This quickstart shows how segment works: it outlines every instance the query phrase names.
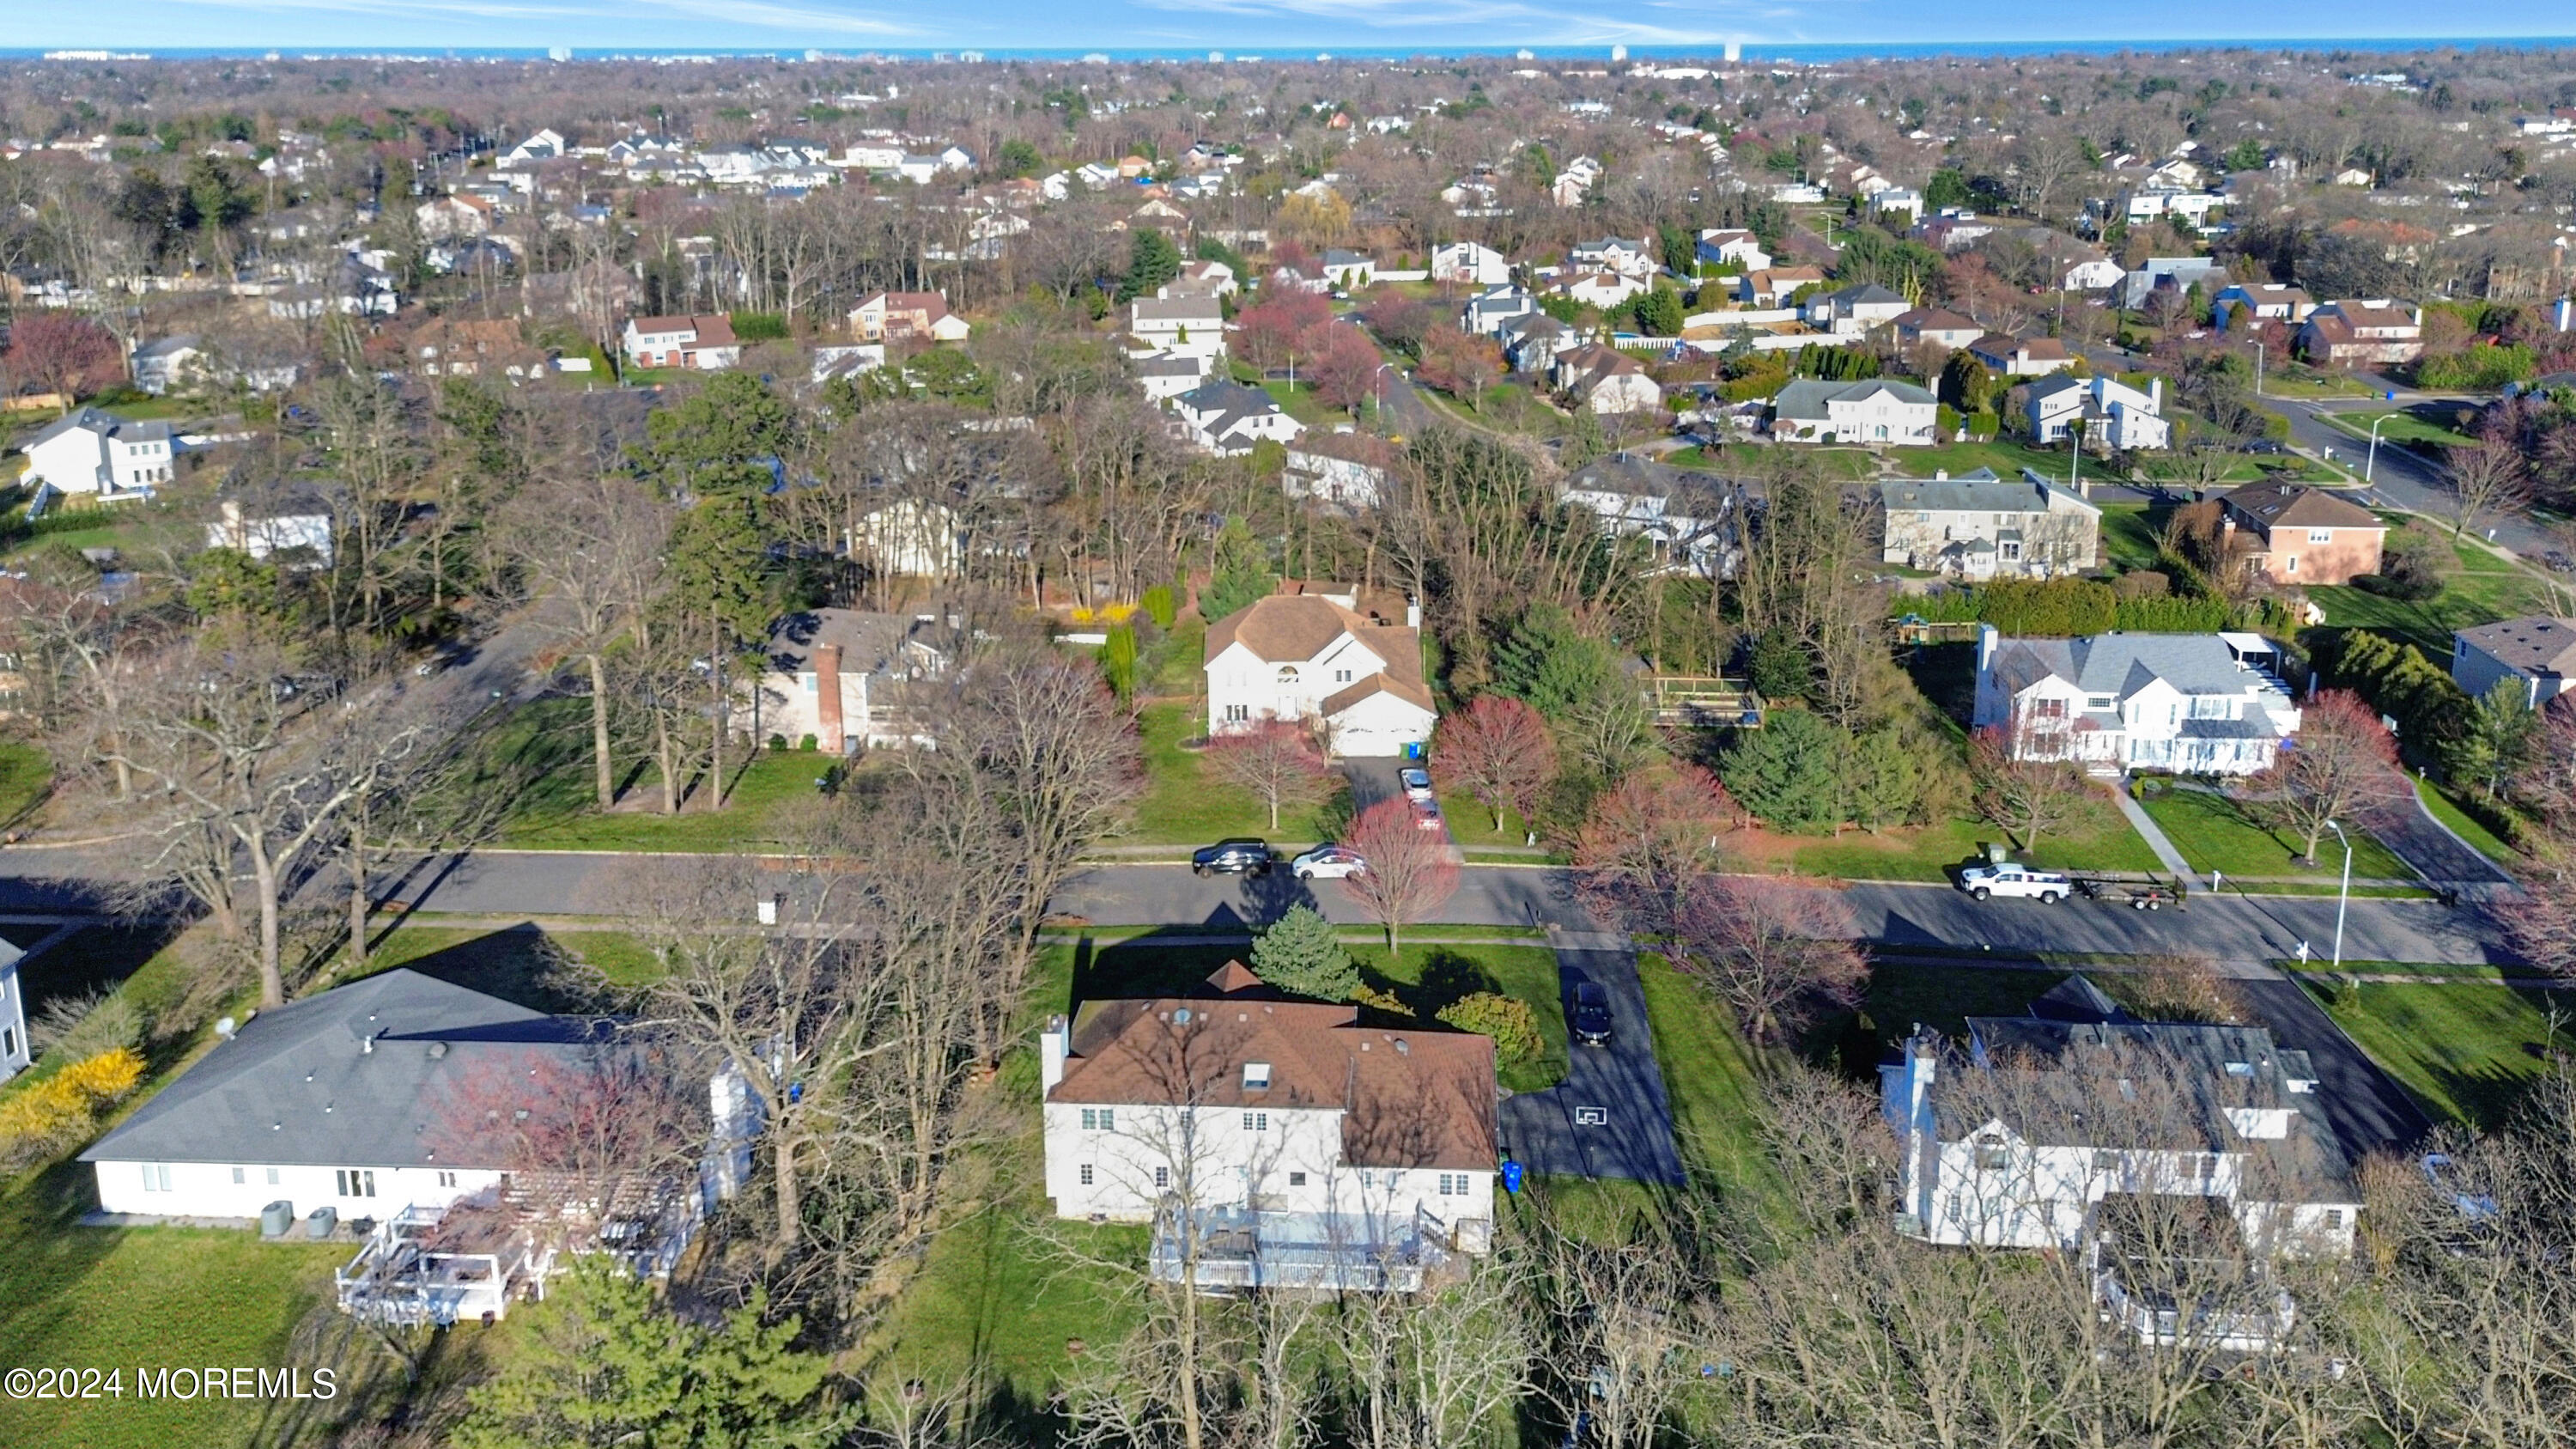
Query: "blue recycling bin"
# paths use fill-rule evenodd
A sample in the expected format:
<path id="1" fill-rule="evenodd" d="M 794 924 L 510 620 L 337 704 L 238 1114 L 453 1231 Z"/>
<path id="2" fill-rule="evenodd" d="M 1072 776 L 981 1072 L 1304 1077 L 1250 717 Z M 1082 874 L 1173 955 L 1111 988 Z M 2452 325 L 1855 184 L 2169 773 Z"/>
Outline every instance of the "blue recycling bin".
<path id="1" fill-rule="evenodd" d="M 1424 743 L 1418 742 L 1407 742 L 1405 746 L 1405 758 L 1411 761 L 1421 761 L 1424 757 Z"/>
<path id="2" fill-rule="evenodd" d="M 1507 1193 L 1517 1194 L 1522 1188 L 1525 1171 L 1524 1166 L 1516 1161 L 1506 1160 L 1502 1165 L 1502 1179 Z"/>

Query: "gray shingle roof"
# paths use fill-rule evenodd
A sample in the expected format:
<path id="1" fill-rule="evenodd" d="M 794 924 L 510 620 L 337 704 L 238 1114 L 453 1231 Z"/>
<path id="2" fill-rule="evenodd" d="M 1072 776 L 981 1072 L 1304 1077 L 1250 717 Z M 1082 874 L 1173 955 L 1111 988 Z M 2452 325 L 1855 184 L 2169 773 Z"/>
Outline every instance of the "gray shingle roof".
<path id="1" fill-rule="evenodd" d="M 55 421 L 29 440 L 27 447 L 32 448 L 77 429 L 96 432 L 108 437 L 131 442 L 168 440 L 173 434 L 169 423 L 159 421 L 141 422 L 122 419 L 92 407 L 84 406 Z"/>
<path id="2" fill-rule="evenodd" d="M 438 1143 L 462 1139 L 441 1120 L 442 1107 L 462 1085 L 549 1058 L 577 1068 L 607 1038 L 607 1025 L 597 1019 L 551 1016 L 407 969 L 396 969 L 256 1016 L 87 1151 L 80 1160 L 193 1162 L 390 1167 L 422 1165 Z M 455 1166 L 497 1168 L 506 1164 L 459 1162 Z"/>
<path id="3" fill-rule="evenodd" d="M 2224 640 L 2215 635 L 2114 633 L 2074 639 L 2014 638 L 2000 643 L 1995 666 L 2018 689 L 2048 673 L 2067 679 L 2088 694 L 2126 698 L 2159 678 L 2184 694 L 2241 694 L 2260 679 L 2238 663 Z"/>
<path id="4" fill-rule="evenodd" d="M 1892 513 L 1899 510 L 2043 514 L 2051 510 L 2051 494 L 2088 512 L 2099 512 L 2098 507 L 2075 495 L 2026 481 L 2000 479 L 1987 469 L 1943 479 L 1891 479 L 1879 484 L 1883 503 Z"/>
<path id="5" fill-rule="evenodd" d="M 1882 390 L 1909 404 L 1931 404 L 1936 401 L 1931 393 L 1914 384 L 1884 379 L 1850 382 L 1837 382 L 1803 379 L 1785 385 L 1775 400 L 1775 412 L 1778 417 L 1805 420 L 1822 420 L 1828 417 L 1827 404 L 1837 401 L 1863 401 Z"/>

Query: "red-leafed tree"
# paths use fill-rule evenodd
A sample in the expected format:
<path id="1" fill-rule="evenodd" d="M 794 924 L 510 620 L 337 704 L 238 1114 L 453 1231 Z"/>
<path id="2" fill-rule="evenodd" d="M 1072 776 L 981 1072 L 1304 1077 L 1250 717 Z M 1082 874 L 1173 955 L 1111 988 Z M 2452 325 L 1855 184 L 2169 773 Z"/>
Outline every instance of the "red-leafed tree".
<path id="1" fill-rule="evenodd" d="M 1479 411 L 1486 391 L 1507 372 L 1499 346 L 1490 339 L 1463 333 L 1453 328 L 1435 327 L 1425 334 L 1421 344 L 1421 361 L 1416 374 L 1423 382 L 1451 393 Z"/>
<path id="2" fill-rule="evenodd" d="M 2329 821 L 2354 821 L 2385 810 L 2408 789 L 2393 738 L 2369 705 L 2349 690 L 2327 690 L 2308 700 L 2295 741 L 2285 744 L 2273 767 L 2250 782 L 2259 816 L 2303 841 L 2302 858 L 2313 862 Z"/>
<path id="3" fill-rule="evenodd" d="M 1236 318 L 1239 351 L 1255 366 L 1266 369 L 1287 365 L 1292 355 L 1304 355 L 1298 339 L 1310 329 L 1331 320 L 1330 303 L 1320 294 L 1290 288 L 1242 310 Z"/>
<path id="4" fill-rule="evenodd" d="M 2027 852 L 2035 850 L 2041 837 L 2062 827 L 2079 809 L 2090 786 L 2080 766 L 2074 762 L 2068 736 L 2016 711 L 2012 724 L 1993 726 L 1977 731 L 1970 744 L 1970 764 L 1976 809 Z"/>
<path id="5" fill-rule="evenodd" d="M 665 1172 L 691 1158 L 705 1139 L 709 1117 L 704 1071 L 687 1071 L 672 1054 L 649 1046 L 606 1038 L 582 1047 L 470 1041 L 378 1043 L 375 1051 L 429 1051 L 445 1058 L 447 1084 L 432 1103 L 428 1145 L 440 1165 L 511 1171 L 521 1187 L 556 1199 L 552 1206 L 579 1208 L 608 1202 L 621 1182 Z"/>
<path id="6" fill-rule="evenodd" d="M 1432 743 L 1432 758 L 1444 774 L 1475 796 L 1492 813 L 1495 831 L 1500 832 L 1506 810 L 1516 811 L 1528 821 L 1540 793 L 1556 775 L 1556 748 L 1543 718 L 1528 702 L 1509 696 L 1489 694 L 1477 697 L 1466 709 L 1440 719 Z"/>
<path id="7" fill-rule="evenodd" d="M 1284 805 L 1310 802 L 1321 794 L 1332 775 L 1307 729 L 1296 722 L 1269 717 L 1211 737 L 1205 755 L 1221 778 L 1254 794 L 1268 809 L 1272 831 L 1279 829 L 1281 811 Z"/>
<path id="8" fill-rule="evenodd" d="M 1717 840 L 1736 812 L 1724 786 L 1709 772 L 1693 765 L 1633 771 L 1615 787 L 1597 798 L 1576 839 L 1573 857 L 1581 892 L 1595 909 L 1631 932 L 1660 935 L 1672 930 L 1691 882 L 1718 869 L 1723 859 Z"/>
<path id="9" fill-rule="evenodd" d="M 63 310 L 23 312 L 11 329 L 9 347 L 0 360 L 5 366 L 9 392 L 57 393 L 68 403 L 74 398 L 99 391 L 124 379 L 121 351 L 113 335 L 90 319 Z"/>
<path id="10" fill-rule="evenodd" d="M 1420 921 L 1447 901 L 1459 883 L 1459 866 L 1445 831 L 1427 827 L 1410 802 L 1397 798 L 1382 800 L 1362 811 L 1346 833 L 1343 842 L 1363 858 L 1367 867 L 1344 880 L 1349 894 L 1385 931 L 1391 955 L 1400 947 L 1401 926 Z"/>
<path id="11" fill-rule="evenodd" d="M 1390 346 L 1409 352 L 1417 352 L 1423 340 L 1435 323 L 1436 315 L 1429 305 L 1390 287 L 1380 289 L 1370 297 L 1362 315 L 1370 330 Z"/>
<path id="12" fill-rule="evenodd" d="M 1299 344 L 1300 357 L 1312 359 L 1300 363 L 1320 400 L 1332 408 L 1355 409 L 1377 393 L 1379 372 L 1384 361 L 1373 343 L 1357 328 L 1341 323 L 1327 323 L 1309 329 Z"/>
<path id="13" fill-rule="evenodd" d="M 1867 977 L 1866 961 L 1852 939 L 1857 932 L 1839 900 L 1827 891 L 1776 880 L 1712 876 L 1695 878 L 1683 895 L 1673 933 L 1674 960 L 1734 1010 L 1739 1023 L 1756 1042 L 1775 1043 L 1789 1039 L 1822 1014 L 1856 1005 Z"/>

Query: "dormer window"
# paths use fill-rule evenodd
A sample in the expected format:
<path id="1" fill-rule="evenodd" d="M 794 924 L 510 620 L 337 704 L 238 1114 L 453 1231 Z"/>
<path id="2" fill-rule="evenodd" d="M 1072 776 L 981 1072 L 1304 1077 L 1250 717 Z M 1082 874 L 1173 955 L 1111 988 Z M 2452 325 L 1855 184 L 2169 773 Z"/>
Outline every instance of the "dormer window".
<path id="1" fill-rule="evenodd" d="M 1980 1170 L 2001 1170 L 2009 1165 L 2009 1149 L 1999 1137 L 1988 1135 L 1976 1139 L 1974 1154 L 1975 1165 Z"/>
<path id="2" fill-rule="evenodd" d="M 1271 1084 L 1271 1064 L 1266 1062 L 1246 1062 L 1242 1070 L 1242 1085 L 1245 1090 L 1266 1090 Z"/>

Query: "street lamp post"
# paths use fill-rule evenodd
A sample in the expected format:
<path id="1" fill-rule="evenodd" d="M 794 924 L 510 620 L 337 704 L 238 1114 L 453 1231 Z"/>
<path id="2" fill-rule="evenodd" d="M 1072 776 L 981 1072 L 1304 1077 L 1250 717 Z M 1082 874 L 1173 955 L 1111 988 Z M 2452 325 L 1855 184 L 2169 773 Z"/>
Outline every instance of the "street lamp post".
<path id="1" fill-rule="evenodd" d="M 1375 373 L 1378 418 L 1381 426 L 1385 424 L 1386 410 L 1385 374 L 1394 368 L 1394 363 L 1382 361 L 1378 366 Z"/>
<path id="2" fill-rule="evenodd" d="M 2379 441 L 2379 429 L 2395 415 L 2391 413 L 2384 415 L 2374 422 L 2370 431 L 2370 444 L 2366 462 L 2364 483 L 2368 486 L 2373 480 L 2376 451 Z"/>
<path id="3" fill-rule="evenodd" d="M 2265 359 L 2265 344 L 2258 341 L 2253 344 L 2257 355 L 2257 373 L 2254 385 L 2254 395 L 2258 402 L 2262 397 L 2262 388 Z"/>
<path id="4" fill-rule="evenodd" d="M 2339 973 L 2348 900 L 2353 851 L 2349 838 L 2339 823 L 2330 819 L 2325 824 L 2334 831 L 2343 847 L 2344 854 L 2331 969 Z"/>

